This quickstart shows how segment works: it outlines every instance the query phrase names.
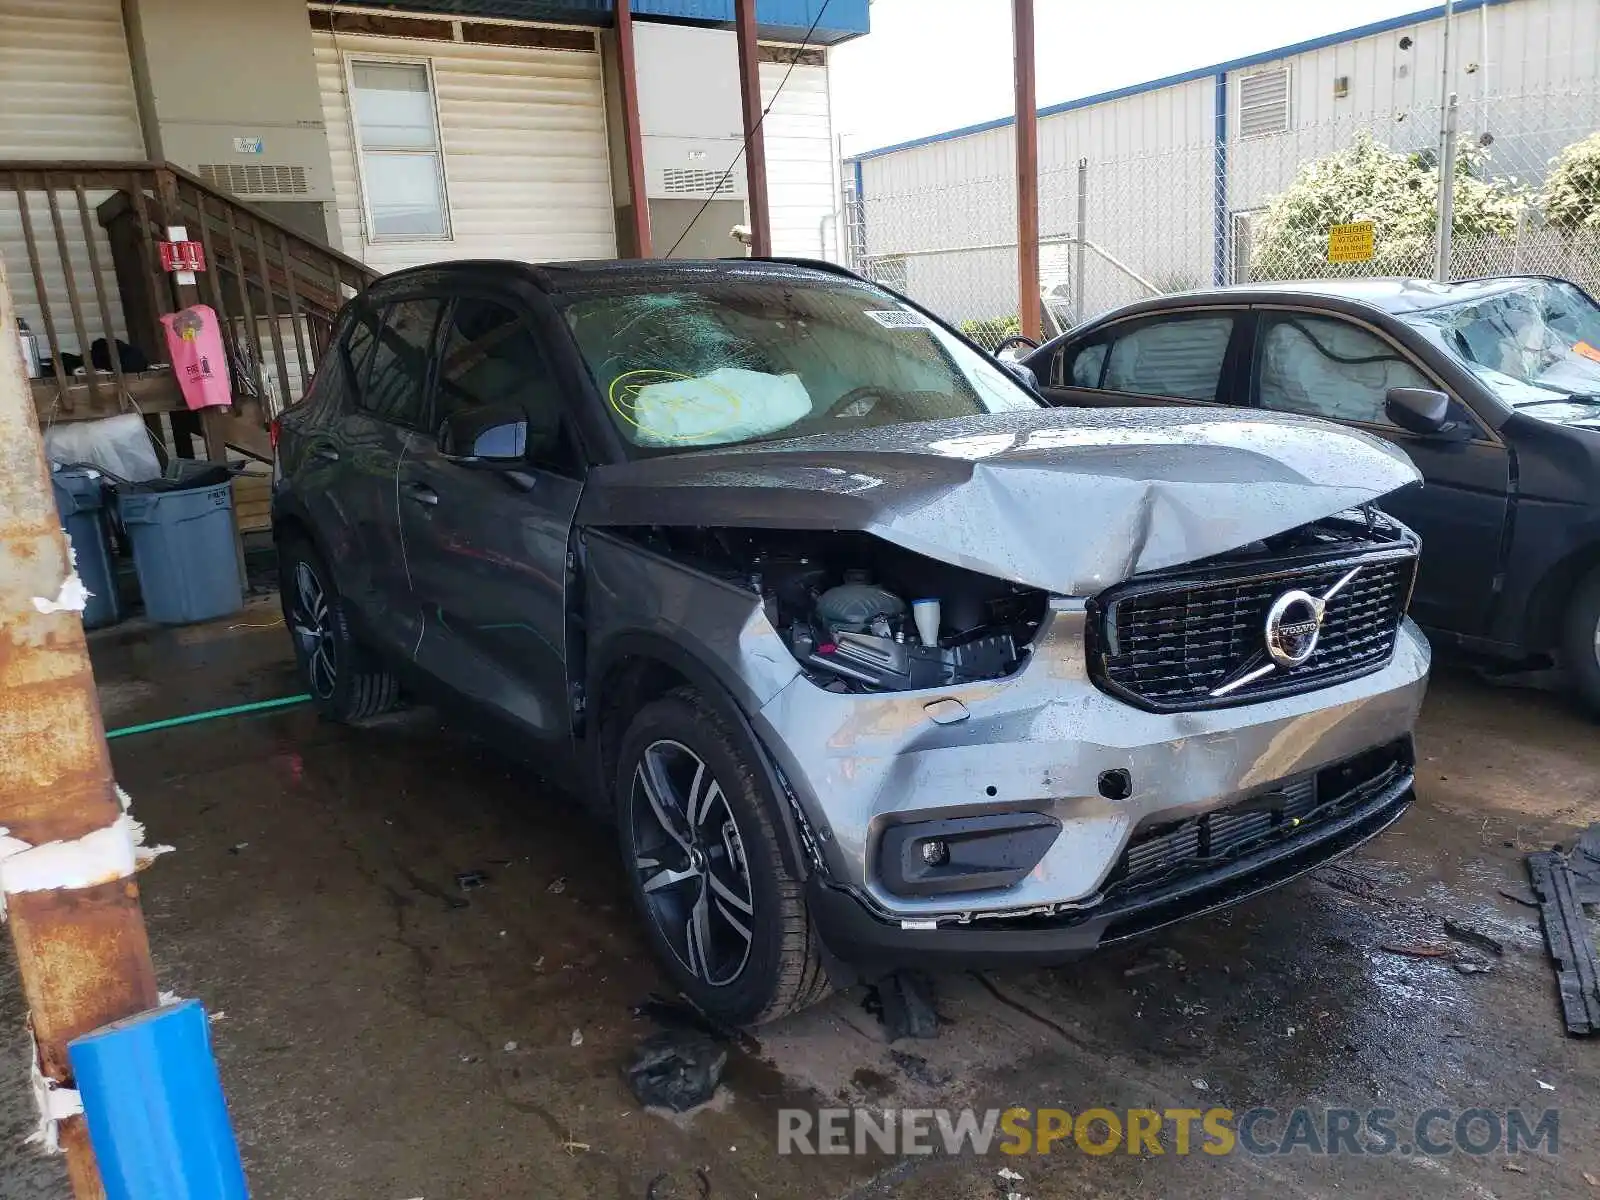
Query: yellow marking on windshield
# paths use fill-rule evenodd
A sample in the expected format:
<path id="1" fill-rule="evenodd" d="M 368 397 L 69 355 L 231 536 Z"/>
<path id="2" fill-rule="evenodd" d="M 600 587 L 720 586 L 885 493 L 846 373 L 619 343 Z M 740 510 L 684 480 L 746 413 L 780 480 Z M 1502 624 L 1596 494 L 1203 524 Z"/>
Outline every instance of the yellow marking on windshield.
<path id="1" fill-rule="evenodd" d="M 736 391 L 699 377 L 663 369 L 636 369 L 619 374 L 612 382 L 608 391 L 608 401 L 613 410 L 625 421 L 641 432 L 656 438 L 673 441 L 704 442 L 737 425 L 742 417 L 743 399 Z M 660 383 L 698 381 L 704 389 L 727 397 L 727 405 L 714 405 L 692 395 L 658 400 L 661 414 L 667 416 L 703 414 L 723 419 L 720 425 L 695 429 L 692 433 L 683 434 L 642 422 L 637 418 L 637 397 L 646 388 Z"/>

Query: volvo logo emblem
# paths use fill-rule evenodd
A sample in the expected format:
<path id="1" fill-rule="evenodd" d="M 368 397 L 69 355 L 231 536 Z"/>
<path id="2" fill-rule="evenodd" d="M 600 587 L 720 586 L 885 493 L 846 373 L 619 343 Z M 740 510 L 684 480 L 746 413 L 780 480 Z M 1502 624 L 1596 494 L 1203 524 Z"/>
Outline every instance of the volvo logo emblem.
<path id="1" fill-rule="evenodd" d="M 1361 568 L 1357 566 L 1350 569 L 1319 597 L 1299 588 L 1282 593 L 1271 604 L 1264 621 L 1264 645 L 1266 662 L 1262 662 L 1259 652 L 1229 679 L 1209 693 L 1212 698 L 1224 697 L 1280 669 L 1287 670 L 1304 665 L 1316 652 L 1329 602 L 1356 577 Z"/>
<path id="2" fill-rule="evenodd" d="M 1316 651 L 1326 607 L 1326 601 L 1303 590 L 1295 589 L 1280 595 L 1269 608 L 1265 623 L 1265 645 L 1268 656 L 1278 666 L 1286 669 L 1299 666 L 1309 660 Z"/>

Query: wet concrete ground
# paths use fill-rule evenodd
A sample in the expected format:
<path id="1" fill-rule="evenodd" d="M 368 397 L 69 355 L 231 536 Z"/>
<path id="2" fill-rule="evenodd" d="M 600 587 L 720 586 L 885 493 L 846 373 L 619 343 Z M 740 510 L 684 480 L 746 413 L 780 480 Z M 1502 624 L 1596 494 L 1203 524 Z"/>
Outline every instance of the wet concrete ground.
<path id="1" fill-rule="evenodd" d="M 305 707 L 115 740 L 115 770 L 155 840 L 177 846 L 140 879 L 162 987 L 207 1003 L 224 1083 L 255 1196 L 368 1200 L 567 1197 L 805 1197 L 1002 1200 L 1006 1197 L 1600 1196 L 1600 1055 L 1563 1035 L 1535 912 L 1498 892 L 1525 885 L 1521 857 L 1600 817 L 1600 738 L 1557 697 L 1496 689 L 1448 669 L 1437 675 L 1420 739 L 1420 802 L 1396 828 L 1355 856 L 1231 912 L 1062 969 L 939 978 L 940 1037 L 889 1045 L 858 993 L 845 993 L 734 1048 L 724 1090 L 710 1108 L 678 1121 L 641 1111 L 619 1076 L 633 1044 L 656 1026 L 629 1011 L 660 984 L 629 906 L 610 833 L 564 803 L 527 770 L 445 729 L 433 711 L 408 712 L 359 730 L 326 725 Z M 850 1104 L 900 1107 L 1395 1108 L 1402 1135 L 1426 1108 L 1561 1111 L 1558 1154 L 1274 1156 L 1085 1155 L 1067 1144 L 1048 1157 L 781 1157 L 776 1110 Z M 108 727 L 299 692 L 270 602 L 229 622 L 177 631 L 96 635 L 93 645 Z M 19 1144 L 31 1125 L 20 1000 L 11 966 L 0 969 L 0 1199 L 65 1197 L 59 1166 Z M 1504 942 L 1504 957 L 1486 956 L 1444 934 L 1443 916 L 1467 922 Z M 1451 958 L 1407 958 L 1381 947 L 1430 945 L 1491 964 L 1489 973 L 1460 974 Z M 455 876 L 483 870 L 487 886 L 463 892 Z"/>

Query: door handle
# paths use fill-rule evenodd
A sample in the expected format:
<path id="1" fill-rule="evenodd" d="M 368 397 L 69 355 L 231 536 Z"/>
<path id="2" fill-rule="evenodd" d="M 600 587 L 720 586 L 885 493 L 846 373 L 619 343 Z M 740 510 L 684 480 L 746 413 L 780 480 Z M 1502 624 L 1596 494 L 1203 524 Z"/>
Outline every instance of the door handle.
<path id="1" fill-rule="evenodd" d="M 436 491 L 426 484 L 420 483 L 410 483 L 405 486 L 406 497 L 416 503 L 431 507 L 439 504 L 439 497 Z"/>
<path id="2" fill-rule="evenodd" d="M 340 454 L 336 448 L 325 443 L 320 443 L 311 447 L 309 452 L 311 457 L 325 462 L 339 462 Z"/>

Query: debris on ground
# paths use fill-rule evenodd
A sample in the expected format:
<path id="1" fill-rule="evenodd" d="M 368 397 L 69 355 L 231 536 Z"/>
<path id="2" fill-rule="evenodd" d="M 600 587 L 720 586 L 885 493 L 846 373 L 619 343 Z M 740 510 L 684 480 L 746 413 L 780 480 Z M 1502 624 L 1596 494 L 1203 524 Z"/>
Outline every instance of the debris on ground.
<path id="1" fill-rule="evenodd" d="M 1463 922 L 1458 921 L 1445 915 L 1442 919 L 1443 926 L 1447 934 L 1456 939 L 1484 950 L 1496 956 L 1503 956 L 1504 948 L 1501 942 L 1485 932 Z"/>
<path id="2" fill-rule="evenodd" d="M 1012 1182 L 1021 1182 L 1024 1178 L 1020 1173 L 1008 1168 L 1001 1168 L 997 1173 L 998 1178 Z"/>
<path id="3" fill-rule="evenodd" d="M 1196 1090 L 1204 1092 L 1210 1090 L 1210 1086 L 1208 1082 L 1202 1078 L 1197 1078 L 1192 1081 L 1192 1085 Z"/>
<path id="4" fill-rule="evenodd" d="M 1417 958 L 1441 958 L 1446 957 L 1451 953 L 1448 947 L 1431 944 L 1404 944 L 1384 943 L 1379 948 L 1387 952 L 1403 956 Z"/>
<path id="5" fill-rule="evenodd" d="M 560 894 L 565 892 L 567 884 L 565 877 L 558 877 L 549 884 L 546 891 L 553 894 Z"/>
<path id="6" fill-rule="evenodd" d="M 906 1038 L 929 1039 L 937 1037 L 938 1019 L 931 982 L 924 976 L 916 972 L 902 970 L 885 977 L 875 985 L 878 1014 L 890 1043 Z"/>
<path id="7" fill-rule="evenodd" d="M 1459 959 L 1453 965 L 1457 972 L 1466 975 L 1488 973 L 1492 971 L 1492 964 L 1478 959 Z"/>
<path id="8" fill-rule="evenodd" d="M 519 1043 L 513 1040 L 505 1043 L 503 1048 L 505 1052 L 510 1053 L 517 1051 L 519 1047 Z"/>
<path id="9" fill-rule="evenodd" d="M 1600 1032 L 1600 956 L 1596 952 L 1594 932 L 1583 906 L 1600 903 L 1600 822 L 1588 826 L 1571 851 L 1563 854 L 1559 849 L 1528 854 L 1526 863 L 1532 887 L 1540 902 L 1539 910 L 1548 953 L 1555 967 L 1563 1015 L 1568 1033 L 1580 1036 Z"/>
<path id="10" fill-rule="evenodd" d="M 1540 903 L 1529 887 L 1504 887 L 1497 890 L 1499 894 L 1504 897 L 1524 906 L 1537 908 Z"/>
<path id="11" fill-rule="evenodd" d="M 652 1178 L 646 1189 L 646 1200 L 710 1200 L 712 1190 L 709 1178 L 703 1169 L 695 1169 L 693 1176 L 693 1184 L 686 1183 L 674 1174 L 663 1172 Z"/>
<path id="12" fill-rule="evenodd" d="M 455 881 L 459 888 L 464 891 L 476 890 L 487 885 L 490 879 L 486 872 L 479 870 L 468 870 L 455 873 Z"/>
<path id="13" fill-rule="evenodd" d="M 645 1038 L 636 1049 L 633 1060 L 626 1068 L 624 1074 L 630 1088 L 643 1105 L 679 1112 L 686 1112 L 708 1102 L 716 1091 L 728 1058 L 727 1051 L 704 1034 L 683 1030 L 665 1030 Z"/>
<path id="14" fill-rule="evenodd" d="M 1503 1165 L 1503 1170 L 1510 1172 L 1521 1174 L 1527 1174 L 1527 1168 L 1521 1165 L 1511 1161 L 1506 1161 Z"/>
<path id="15" fill-rule="evenodd" d="M 1536 1078 L 1536 1082 L 1541 1090 L 1554 1091 L 1556 1090 L 1556 1086 Z"/>
<path id="16" fill-rule="evenodd" d="M 575 1048 L 581 1046 L 584 1040 L 582 1032 L 578 1029 L 574 1029 L 571 1034 L 570 1041 L 570 1045 Z"/>

